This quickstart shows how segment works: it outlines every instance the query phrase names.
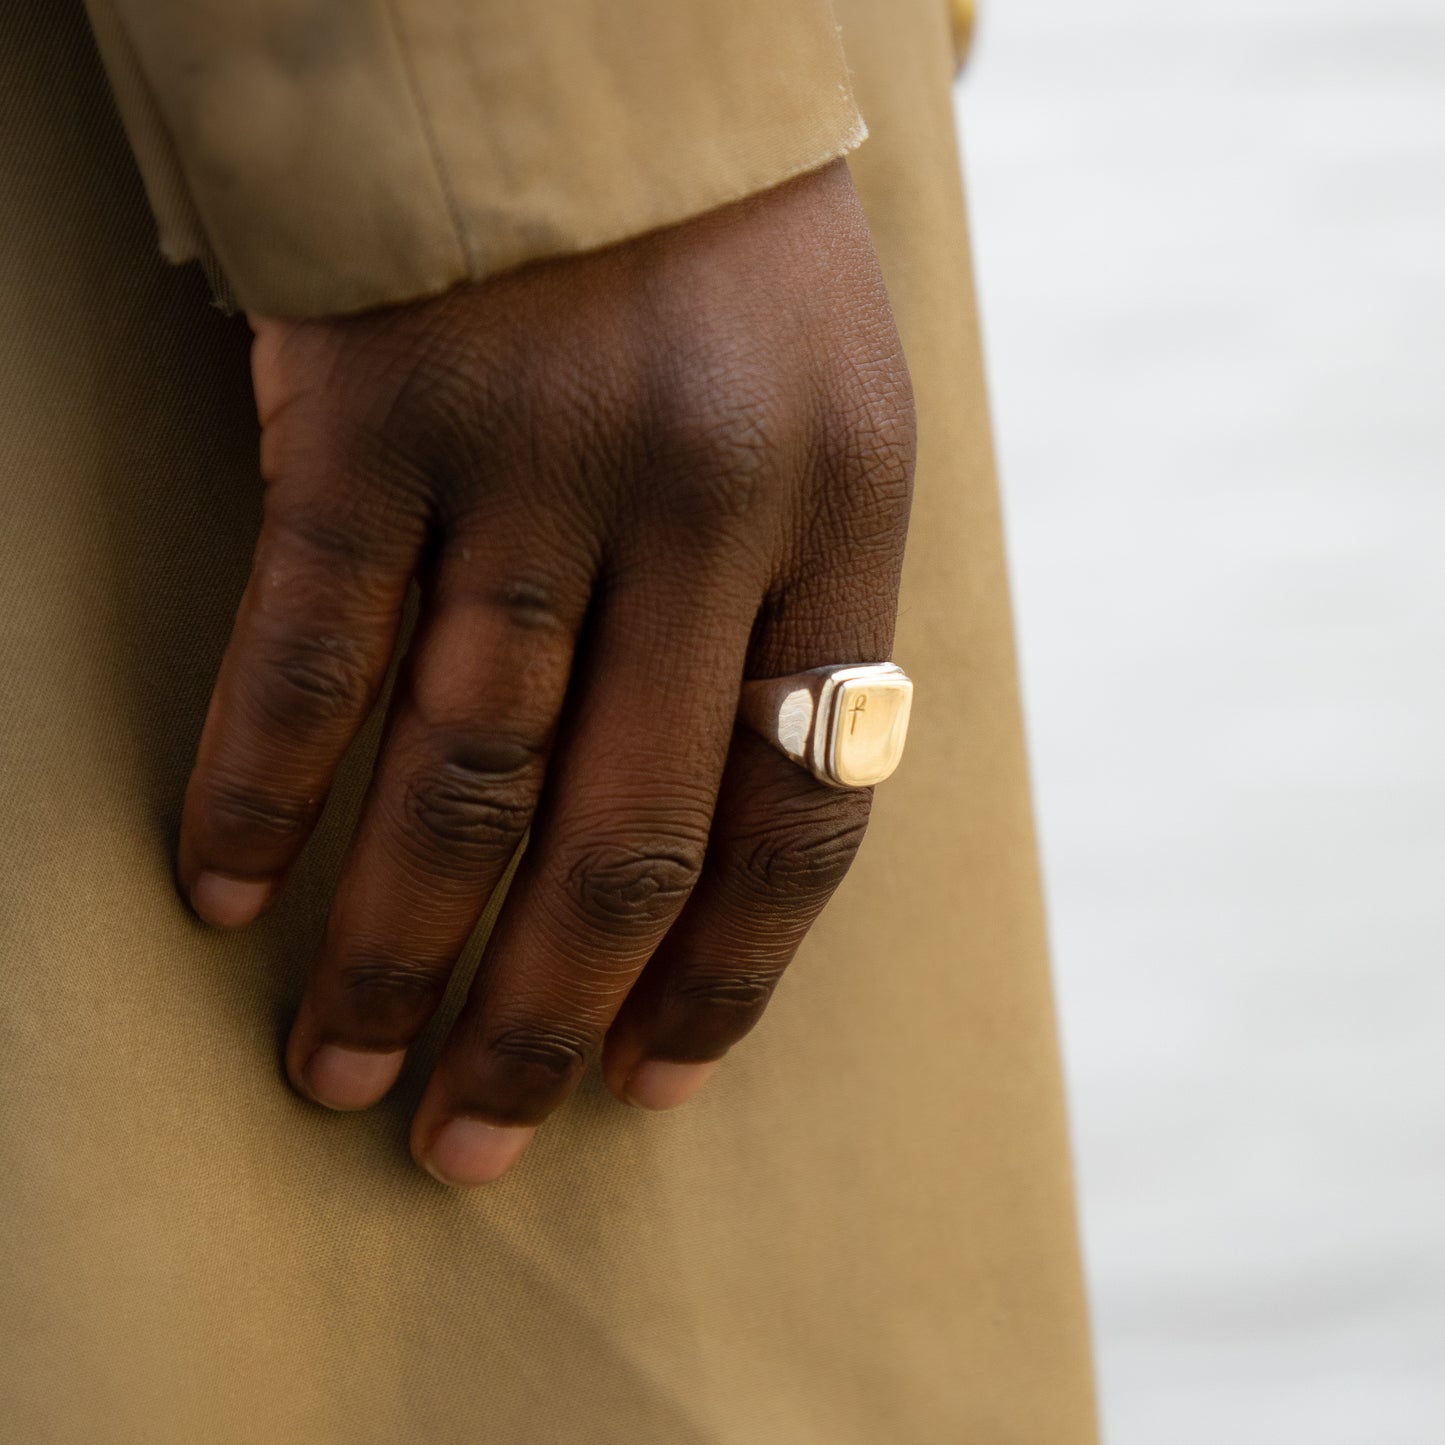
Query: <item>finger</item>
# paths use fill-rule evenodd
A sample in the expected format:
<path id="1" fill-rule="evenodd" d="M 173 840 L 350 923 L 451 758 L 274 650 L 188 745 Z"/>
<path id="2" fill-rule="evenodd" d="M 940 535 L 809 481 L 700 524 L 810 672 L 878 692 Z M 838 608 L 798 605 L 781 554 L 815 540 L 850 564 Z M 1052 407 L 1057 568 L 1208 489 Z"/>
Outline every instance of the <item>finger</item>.
<path id="1" fill-rule="evenodd" d="M 666 590 L 643 583 L 606 601 L 588 644 L 587 663 L 564 746 L 559 746 L 532 838 L 467 1004 L 453 1029 L 413 1124 L 412 1145 L 417 1161 L 447 1183 L 472 1184 L 495 1178 L 518 1157 L 537 1125 L 570 1091 L 628 989 L 679 912 L 699 874 L 731 728 L 753 606 L 727 597 L 726 583 L 695 577 Z"/>
<path id="2" fill-rule="evenodd" d="M 507 531 L 496 529 L 490 548 L 474 542 L 444 560 L 399 687 L 378 766 L 287 1049 L 288 1072 L 300 1091 L 333 1108 L 363 1108 L 377 1101 L 393 1084 L 408 1048 L 440 1003 L 451 971 L 530 824 L 571 668 L 574 639 L 585 611 L 592 578 L 584 566 L 562 579 L 506 556 Z"/>
<path id="3" fill-rule="evenodd" d="M 850 867 L 867 826 L 872 789 L 839 790 L 819 782 L 756 735 L 739 728 L 722 786 L 705 868 L 686 908 L 660 945 L 608 1031 L 603 1058 L 604 1075 L 617 1098 L 651 1109 L 675 1108 L 701 1089 L 720 1059 L 758 1022 L 797 949 Z"/>
<path id="4" fill-rule="evenodd" d="M 180 886 L 204 921 L 232 928 L 250 922 L 273 898 L 318 818 L 341 758 L 370 710 L 387 670 L 399 627 L 407 586 L 424 538 L 420 521 L 388 519 L 375 533 L 391 539 L 384 546 L 367 541 L 362 518 L 321 516 L 313 509 L 288 508 L 285 490 L 273 489 L 251 573 L 211 700 L 183 808 L 177 867 Z"/>
<path id="5" fill-rule="evenodd" d="M 701 1087 L 724 1054 L 756 1024 L 802 941 L 849 869 L 866 830 L 873 790 L 831 788 L 752 733 L 739 728 L 722 784 L 704 871 L 682 915 L 661 944 L 609 1030 L 603 1053 L 604 1074 L 615 1096 L 647 1108 L 670 1108 L 682 1103 Z M 911 475 L 910 449 L 858 446 L 827 496 L 855 498 L 853 512 L 835 528 L 814 530 L 794 582 L 757 625 L 748 675 L 772 678 L 831 663 L 887 661 L 891 649 Z"/>

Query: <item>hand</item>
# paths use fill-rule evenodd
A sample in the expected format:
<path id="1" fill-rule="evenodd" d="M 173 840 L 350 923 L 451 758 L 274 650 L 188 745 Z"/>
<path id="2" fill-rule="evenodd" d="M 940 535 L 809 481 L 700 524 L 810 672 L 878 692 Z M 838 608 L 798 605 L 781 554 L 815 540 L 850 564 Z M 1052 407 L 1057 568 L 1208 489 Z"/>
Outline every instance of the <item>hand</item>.
<path id="1" fill-rule="evenodd" d="M 254 321 L 253 368 L 268 494 L 252 571 L 205 723 L 183 814 L 178 876 L 197 913 L 219 927 L 248 924 L 276 895 L 315 823 L 342 755 L 375 701 L 391 658 L 410 579 L 422 584 L 422 613 L 393 697 L 380 756 L 286 1052 L 294 1086 L 332 1108 L 366 1108 L 386 1093 L 442 996 L 452 967 L 530 826 L 530 840 L 463 1012 L 451 1032 L 413 1123 L 412 1153 L 446 1183 L 481 1183 L 502 1173 L 573 1086 L 601 1040 L 606 1082 L 617 1097 L 652 1108 L 680 1103 L 757 1020 L 786 964 L 850 864 L 866 824 L 870 795 L 829 789 L 734 722 L 741 679 L 889 657 L 911 482 L 913 425 L 908 379 L 867 230 L 846 166 L 840 163 L 705 217 L 594 254 L 542 263 L 422 302 L 342 320 Z"/>

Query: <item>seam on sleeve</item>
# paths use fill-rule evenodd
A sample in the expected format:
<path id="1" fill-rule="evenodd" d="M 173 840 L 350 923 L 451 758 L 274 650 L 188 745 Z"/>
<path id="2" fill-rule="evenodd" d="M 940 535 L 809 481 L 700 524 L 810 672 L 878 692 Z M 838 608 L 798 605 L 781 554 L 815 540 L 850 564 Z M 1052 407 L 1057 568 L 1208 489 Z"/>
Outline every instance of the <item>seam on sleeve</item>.
<path id="1" fill-rule="evenodd" d="M 418 78 L 410 44 L 397 11 L 396 0 L 381 0 L 399 54 L 408 92 L 417 116 L 438 185 L 443 195 L 454 234 L 469 276 L 476 276 L 479 268 L 471 240 L 462 222 L 461 209 L 445 164 L 438 136 Z"/>

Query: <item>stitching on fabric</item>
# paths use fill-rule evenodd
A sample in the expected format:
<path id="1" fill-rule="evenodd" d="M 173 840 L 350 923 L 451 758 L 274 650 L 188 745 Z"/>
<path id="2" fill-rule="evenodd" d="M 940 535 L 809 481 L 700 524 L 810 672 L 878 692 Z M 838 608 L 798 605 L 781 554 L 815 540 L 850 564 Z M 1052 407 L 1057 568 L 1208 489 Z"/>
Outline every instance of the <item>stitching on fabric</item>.
<path id="1" fill-rule="evenodd" d="M 380 0 L 401 57 L 403 74 L 447 209 L 457 243 L 469 275 L 474 277 L 478 272 L 477 262 L 462 222 L 460 207 L 445 165 L 438 137 L 429 112 L 394 0 Z"/>

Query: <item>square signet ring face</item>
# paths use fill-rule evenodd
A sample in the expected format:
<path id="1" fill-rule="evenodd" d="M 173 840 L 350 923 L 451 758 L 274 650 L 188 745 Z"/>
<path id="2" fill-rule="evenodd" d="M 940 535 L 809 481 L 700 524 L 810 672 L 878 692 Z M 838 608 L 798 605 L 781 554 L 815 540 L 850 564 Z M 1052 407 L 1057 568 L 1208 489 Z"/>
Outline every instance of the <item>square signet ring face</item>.
<path id="1" fill-rule="evenodd" d="M 893 663 L 829 666 L 787 677 L 745 683 L 739 708 L 742 719 L 780 750 L 824 782 L 840 788 L 867 788 L 885 780 L 897 767 L 904 751 L 913 695 L 913 682 Z"/>
<path id="2" fill-rule="evenodd" d="M 883 781 L 893 773 L 902 758 L 912 703 L 913 683 L 898 669 L 895 676 L 880 676 L 869 671 L 869 675 L 854 677 L 835 677 L 825 736 L 821 741 L 826 770 L 831 780 L 844 787 L 867 787 Z"/>

